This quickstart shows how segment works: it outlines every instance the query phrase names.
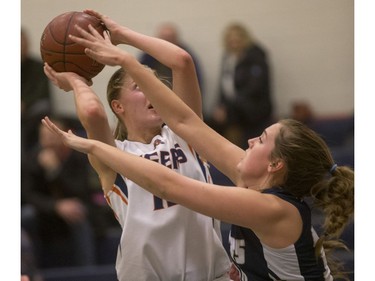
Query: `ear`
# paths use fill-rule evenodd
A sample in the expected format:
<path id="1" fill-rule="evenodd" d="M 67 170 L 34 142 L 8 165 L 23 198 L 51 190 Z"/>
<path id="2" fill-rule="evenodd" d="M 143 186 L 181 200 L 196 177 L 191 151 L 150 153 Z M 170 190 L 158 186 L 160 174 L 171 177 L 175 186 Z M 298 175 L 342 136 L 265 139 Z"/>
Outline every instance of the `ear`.
<path id="1" fill-rule="evenodd" d="M 280 170 L 284 167 L 284 162 L 281 160 L 274 160 L 271 162 L 270 163 L 268 167 L 268 172 L 273 173 L 274 173 Z"/>
<path id="2" fill-rule="evenodd" d="M 122 104 L 118 101 L 120 100 L 112 100 L 111 102 L 111 106 L 114 112 L 117 114 L 123 113 L 124 109 Z"/>

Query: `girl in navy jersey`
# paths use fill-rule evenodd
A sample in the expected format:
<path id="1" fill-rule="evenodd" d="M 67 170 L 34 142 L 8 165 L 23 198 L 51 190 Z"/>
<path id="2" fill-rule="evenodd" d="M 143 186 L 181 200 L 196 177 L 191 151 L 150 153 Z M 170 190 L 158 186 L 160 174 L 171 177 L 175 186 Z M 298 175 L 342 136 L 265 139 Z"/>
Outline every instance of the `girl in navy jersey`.
<path id="1" fill-rule="evenodd" d="M 92 28 L 90 33 L 81 30 L 82 38 L 73 37 L 72 39 L 87 48 L 87 54 L 102 63 L 110 65 L 120 65 L 128 71 L 134 80 L 169 127 L 192 146 L 201 155 L 211 162 L 234 182 L 238 188 L 230 188 L 202 182 L 181 175 L 156 163 L 117 149 L 97 141 L 77 137 L 71 132 L 63 132 L 46 118 L 42 122 L 61 137 L 67 145 L 98 159 L 115 171 L 122 174 L 142 187 L 160 197 L 206 215 L 235 225 L 232 230 L 231 255 L 238 270 L 233 270 L 232 279 L 239 280 L 331 280 L 340 273 L 329 260 L 329 251 L 343 245 L 337 239 L 353 214 L 354 204 L 354 171 L 348 167 L 336 165 L 326 144 L 317 134 L 298 121 L 287 119 L 278 122 L 265 129 L 259 137 L 248 140 L 249 148 L 245 151 L 228 141 L 206 125 L 198 115 L 129 53 L 114 46 L 107 35 L 104 39 Z M 311 210 L 304 199 L 311 196 L 314 203 L 323 210 L 326 215 L 324 234 L 319 238 L 311 224 Z M 105 16 L 99 15 L 104 20 Z"/>
<path id="2" fill-rule="evenodd" d="M 106 198 L 122 228 L 122 234 L 118 250 L 116 264 L 117 277 L 120 281 L 131 280 L 173 280 L 186 281 L 229 280 L 230 260 L 222 244 L 219 221 L 154 195 L 139 187 L 136 183 L 112 168 L 95 156 L 89 155 L 90 162 L 98 174 Z M 136 156 L 146 158 L 163 165 L 174 171 L 203 182 L 211 182 L 207 165 L 189 144 L 177 135 L 165 124 L 160 116 L 145 96 L 127 68 L 119 61 L 110 65 L 122 66 L 112 75 L 107 88 L 107 98 L 111 109 L 118 119 L 118 124 L 114 138 L 102 103 L 89 85 L 92 83 L 74 73 L 57 73 L 49 66 L 45 64 L 45 72 L 54 84 L 66 91 L 73 91 L 78 116 L 87 133 L 88 138 L 98 140 L 112 146 L 118 152 L 122 150 Z M 200 117 L 202 109 L 200 92 L 193 62 L 191 56 L 180 48 L 166 41 L 144 35 L 122 26 L 107 18 L 101 18 L 111 34 L 112 42 L 116 44 L 126 44 L 148 53 L 173 70 L 173 91 Z M 146 76 L 150 75 L 157 78 L 151 70 L 141 66 Z M 93 11 L 85 11 L 95 16 L 101 16 Z M 115 58 L 118 54 L 114 52 L 110 57 Z M 112 48 L 120 50 L 108 42 Z"/>

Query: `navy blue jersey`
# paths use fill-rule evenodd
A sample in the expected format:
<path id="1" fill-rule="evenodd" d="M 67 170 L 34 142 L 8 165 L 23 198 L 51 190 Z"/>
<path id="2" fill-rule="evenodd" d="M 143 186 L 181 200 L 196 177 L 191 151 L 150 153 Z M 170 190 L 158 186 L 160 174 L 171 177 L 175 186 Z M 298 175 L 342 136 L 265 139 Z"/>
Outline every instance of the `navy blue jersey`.
<path id="1" fill-rule="evenodd" d="M 261 242 L 252 230 L 246 228 L 233 225 L 230 236 L 231 251 L 231 255 L 242 275 L 241 280 L 254 280 L 258 281 L 275 280 L 301 280 L 305 281 L 310 280 L 320 280 L 324 281 L 333 280 L 326 262 L 324 250 L 318 259 L 315 255 L 315 245 L 318 237 L 311 224 L 311 212 L 309 206 L 303 200 L 299 199 L 277 187 L 274 187 L 263 191 L 263 193 L 272 194 L 292 204 L 299 210 L 303 223 L 303 227 L 301 236 L 295 243 L 284 248 L 278 249 L 273 248 L 266 245 Z"/>

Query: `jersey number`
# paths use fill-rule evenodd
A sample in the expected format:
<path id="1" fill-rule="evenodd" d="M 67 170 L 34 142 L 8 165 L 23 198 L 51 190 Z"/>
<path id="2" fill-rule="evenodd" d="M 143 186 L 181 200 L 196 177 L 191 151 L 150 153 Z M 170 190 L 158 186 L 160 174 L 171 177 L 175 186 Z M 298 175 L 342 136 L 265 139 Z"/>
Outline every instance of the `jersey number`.
<path id="1" fill-rule="evenodd" d="M 245 262 L 245 240 L 238 240 L 230 236 L 229 239 L 230 247 L 230 251 L 231 255 L 236 262 L 236 263 L 240 264 L 244 264 Z"/>

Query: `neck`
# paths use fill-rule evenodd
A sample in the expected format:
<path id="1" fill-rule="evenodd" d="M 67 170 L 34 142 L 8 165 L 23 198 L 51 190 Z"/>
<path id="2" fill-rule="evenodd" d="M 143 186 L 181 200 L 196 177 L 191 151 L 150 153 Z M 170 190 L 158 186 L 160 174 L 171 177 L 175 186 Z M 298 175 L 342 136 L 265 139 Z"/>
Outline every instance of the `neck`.
<path id="1" fill-rule="evenodd" d="M 133 132 L 132 133 L 128 132 L 128 135 L 127 140 L 135 142 L 141 142 L 139 143 L 149 144 L 155 136 L 161 133 L 161 128 L 156 129 L 147 131 Z"/>

